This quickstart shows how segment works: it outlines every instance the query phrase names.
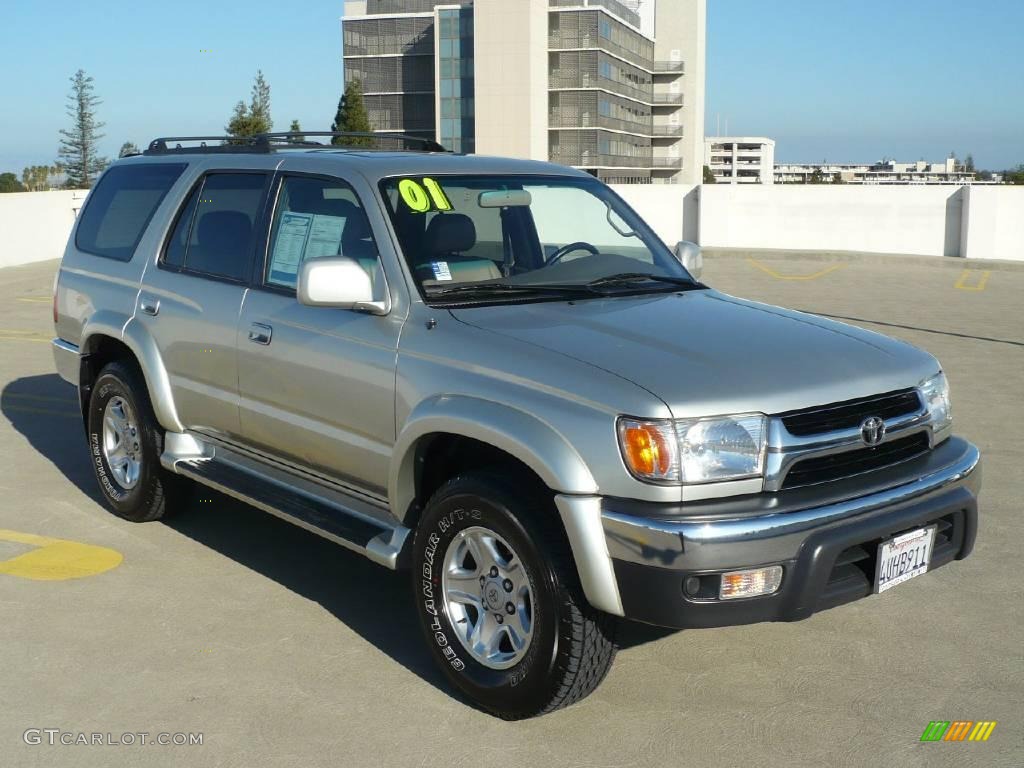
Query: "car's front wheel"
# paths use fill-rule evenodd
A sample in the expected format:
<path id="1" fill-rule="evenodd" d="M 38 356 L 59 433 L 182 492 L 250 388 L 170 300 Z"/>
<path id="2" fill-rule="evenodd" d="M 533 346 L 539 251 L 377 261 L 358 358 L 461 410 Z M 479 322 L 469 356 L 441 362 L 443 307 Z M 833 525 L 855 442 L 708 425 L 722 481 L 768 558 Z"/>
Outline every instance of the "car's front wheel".
<path id="1" fill-rule="evenodd" d="M 587 696 L 600 684 L 613 662 L 615 619 L 592 608 L 583 597 L 569 548 L 549 495 L 528 483 L 516 482 L 497 474 L 458 476 L 441 487 L 430 500 L 418 525 L 414 543 L 413 579 L 419 617 L 431 652 L 449 680 L 474 703 L 505 719 L 522 719 L 564 707 Z"/>

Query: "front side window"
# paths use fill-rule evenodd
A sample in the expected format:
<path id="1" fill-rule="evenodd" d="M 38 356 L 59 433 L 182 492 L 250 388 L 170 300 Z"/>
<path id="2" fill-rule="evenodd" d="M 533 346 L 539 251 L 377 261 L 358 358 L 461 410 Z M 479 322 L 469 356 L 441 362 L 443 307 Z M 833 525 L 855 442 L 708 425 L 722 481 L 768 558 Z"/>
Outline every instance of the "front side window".
<path id="1" fill-rule="evenodd" d="M 179 163 L 134 163 L 112 167 L 102 178 L 95 189 L 90 194 L 76 232 L 76 247 L 81 251 L 121 261 L 130 261 L 151 218 L 171 187 L 187 166 Z"/>
<path id="2" fill-rule="evenodd" d="M 283 178 L 272 225 L 263 282 L 271 286 L 295 289 L 300 265 L 310 259 L 342 256 L 356 260 L 370 275 L 376 295 L 383 287 L 376 247 L 365 211 L 352 188 L 343 181 L 295 176 Z"/>
<path id="3" fill-rule="evenodd" d="M 255 227 L 264 196 L 268 175 L 261 173 L 214 172 L 207 175 L 194 190 L 182 208 L 166 245 L 162 262 L 164 266 L 240 282 L 246 281 L 250 275 Z"/>
<path id="4" fill-rule="evenodd" d="M 429 300 L 450 296 L 486 300 L 514 297 L 516 301 L 570 294 L 580 297 L 701 287 L 649 228 L 599 181 L 583 177 L 493 176 L 443 176 L 390 178 L 381 182 L 382 193 L 405 258 L 423 294 Z"/>

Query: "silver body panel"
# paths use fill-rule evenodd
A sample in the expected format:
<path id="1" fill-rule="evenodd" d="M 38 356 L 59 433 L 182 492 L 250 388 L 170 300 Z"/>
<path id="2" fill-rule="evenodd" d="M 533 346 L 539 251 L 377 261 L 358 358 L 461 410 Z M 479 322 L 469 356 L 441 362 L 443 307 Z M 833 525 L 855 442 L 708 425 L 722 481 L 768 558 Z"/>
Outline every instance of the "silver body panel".
<path id="1" fill-rule="evenodd" d="M 422 440 L 441 432 L 486 442 L 522 460 L 553 491 L 590 601 L 607 612 L 622 614 L 606 533 L 617 529 L 615 517 L 602 516 L 600 500 L 609 497 L 656 503 L 683 503 L 777 490 L 794 458 L 847 447 L 857 438 L 848 433 L 802 443 L 771 420 L 767 479 L 687 487 L 641 483 L 626 470 L 617 445 L 616 420 L 620 415 L 662 419 L 749 412 L 773 414 L 917 386 L 940 370 L 934 358 L 910 345 L 840 323 L 706 291 L 446 310 L 429 307 L 419 296 L 376 184 L 393 175 L 464 173 L 586 176 L 556 165 L 509 159 L 432 154 L 315 150 L 264 155 L 181 155 L 130 158 L 123 163 L 184 162 L 189 166 L 160 205 L 130 263 L 79 253 L 73 231 L 58 278 L 55 359 L 62 378 L 77 382 L 79 352 L 86 356 L 104 336 L 123 342 L 140 362 L 159 423 L 168 431 L 166 467 L 198 476 L 194 462 L 219 460 L 249 474 L 276 473 L 274 481 L 304 494 L 317 493 L 340 510 L 381 520 L 397 537 L 368 556 L 393 567 L 415 512 L 416 456 Z M 354 188 L 369 218 L 385 283 L 385 314 L 299 305 L 294 295 L 167 271 L 158 265 L 161 248 L 183 199 L 203 172 L 232 168 L 315 174 L 340 178 Z M 860 503 L 839 503 L 809 512 L 805 522 L 859 513 Z M 918 414 L 889 423 L 890 437 L 932 427 Z M 658 533 L 700 541 L 704 527 L 676 523 Z"/>

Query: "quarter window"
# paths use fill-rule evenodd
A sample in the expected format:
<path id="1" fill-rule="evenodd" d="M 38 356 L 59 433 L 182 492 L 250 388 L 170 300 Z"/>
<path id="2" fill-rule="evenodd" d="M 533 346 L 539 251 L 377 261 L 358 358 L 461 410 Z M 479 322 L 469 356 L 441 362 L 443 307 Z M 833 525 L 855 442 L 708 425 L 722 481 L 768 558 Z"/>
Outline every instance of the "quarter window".
<path id="1" fill-rule="evenodd" d="M 135 163 L 112 167 L 102 178 L 90 194 L 76 231 L 75 244 L 80 251 L 121 261 L 130 261 L 151 218 L 171 187 L 185 169 L 185 164 Z"/>

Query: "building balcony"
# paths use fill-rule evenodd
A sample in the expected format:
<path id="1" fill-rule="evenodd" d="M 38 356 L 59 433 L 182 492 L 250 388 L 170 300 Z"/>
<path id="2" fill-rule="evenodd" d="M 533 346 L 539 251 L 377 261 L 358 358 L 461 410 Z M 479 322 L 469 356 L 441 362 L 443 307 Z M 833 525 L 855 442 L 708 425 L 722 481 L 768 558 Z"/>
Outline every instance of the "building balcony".
<path id="1" fill-rule="evenodd" d="M 670 106 L 683 106 L 683 92 L 662 92 L 660 93 L 655 93 L 650 98 L 651 103 L 661 106 L 663 105 Z"/>
<path id="2" fill-rule="evenodd" d="M 652 135 L 659 138 L 673 138 L 683 136 L 684 130 L 682 125 L 654 125 L 652 131 Z"/>
<path id="3" fill-rule="evenodd" d="M 555 70 L 550 73 L 549 80 L 549 90 L 581 89 L 602 89 L 620 96 L 647 104 L 654 103 L 652 94 L 649 90 L 637 88 L 621 82 L 598 76 L 593 76 L 588 73 L 562 74 L 563 70 Z"/>
<path id="4" fill-rule="evenodd" d="M 663 168 L 678 169 L 682 167 L 682 158 L 678 156 L 655 156 L 651 158 L 651 168 Z"/>
<path id="5" fill-rule="evenodd" d="M 554 7 L 566 6 L 575 7 L 583 6 L 590 7 L 603 7 L 611 14 L 637 28 L 641 27 L 641 20 L 639 14 L 634 11 L 617 0 L 549 0 L 549 6 Z"/>
<path id="6" fill-rule="evenodd" d="M 683 61 L 654 61 L 650 68 L 657 74 L 683 74 L 685 71 L 685 65 Z"/>
<path id="7" fill-rule="evenodd" d="M 638 123 L 599 115 L 591 114 L 581 116 L 569 114 L 564 114 L 554 111 L 549 114 L 549 128 L 606 129 L 644 136 L 652 136 L 652 126 L 648 123 Z"/>
<path id="8" fill-rule="evenodd" d="M 550 158 L 552 162 L 564 165 L 585 168 L 607 167 L 614 168 L 641 168 L 648 169 L 653 167 L 653 158 L 649 155 L 633 156 L 607 155 L 594 152 L 582 152 L 566 149 L 560 150 L 559 146 L 553 146 L 551 150 Z"/>

